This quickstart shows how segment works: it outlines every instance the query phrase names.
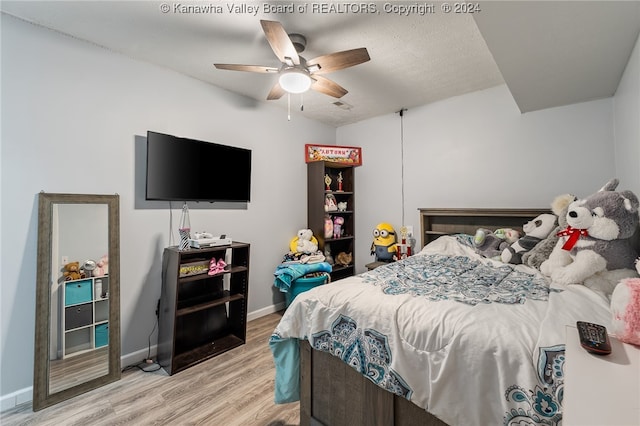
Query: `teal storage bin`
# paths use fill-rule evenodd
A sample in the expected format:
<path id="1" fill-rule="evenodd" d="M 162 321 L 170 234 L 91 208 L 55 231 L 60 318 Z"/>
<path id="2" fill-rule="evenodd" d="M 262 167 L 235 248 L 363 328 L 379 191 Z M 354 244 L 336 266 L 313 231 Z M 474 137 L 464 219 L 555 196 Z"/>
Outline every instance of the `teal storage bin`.
<path id="1" fill-rule="evenodd" d="M 108 323 L 100 324 L 95 326 L 95 347 L 97 348 L 108 345 L 109 331 Z"/>
<path id="2" fill-rule="evenodd" d="M 78 280 L 65 282 L 65 306 L 68 306 L 83 303 L 89 302 L 93 300 L 92 296 L 93 292 L 91 279 L 86 279 L 84 280 Z"/>
<path id="3" fill-rule="evenodd" d="M 299 278 L 293 281 L 289 292 L 285 293 L 286 297 L 286 306 L 288 307 L 296 296 L 301 293 L 317 286 L 322 285 L 327 283 L 329 279 L 329 274 L 324 274 L 312 277 L 305 277 Z"/>

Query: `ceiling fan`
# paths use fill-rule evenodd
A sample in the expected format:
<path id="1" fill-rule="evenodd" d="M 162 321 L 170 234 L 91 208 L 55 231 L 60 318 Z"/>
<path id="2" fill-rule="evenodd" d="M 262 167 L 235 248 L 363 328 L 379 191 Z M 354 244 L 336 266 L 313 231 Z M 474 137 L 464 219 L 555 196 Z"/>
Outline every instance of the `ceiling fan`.
<path id="1" fill-rule="evenodd" d="M 310 60 L 306 60 L 299 55 L 306 47 L 306 38 L 299 34 L 287 34 L 283 26 L 278 21 L 260 20 L 265 35 L 274 53 L 282 63 L 279 68 L 267 66 L 232 64 L 213 64 L 217 69 L 252 72 L 257 73 L 279 73 L 279 79 L 269 92 L 266 100 L 275 100 L 280 98 L 286 93 L 302 93 L 310 89 L 337 98 L 344 96 L 349 91 L 322 75 L 370 61 L 370 57 L 366 48 L 360 48 L 337 52 L 320 56 Z"/>

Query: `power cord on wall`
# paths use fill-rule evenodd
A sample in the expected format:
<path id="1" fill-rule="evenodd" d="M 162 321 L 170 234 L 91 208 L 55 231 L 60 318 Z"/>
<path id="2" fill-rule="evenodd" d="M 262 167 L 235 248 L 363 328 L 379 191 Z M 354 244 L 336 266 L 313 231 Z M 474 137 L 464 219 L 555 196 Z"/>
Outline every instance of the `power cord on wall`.
<path id="1" fill-rule="evenodd" d="M 401 231 L 403 248 L 400 250 L 406 250 L 406 254 L 410 256 L 415 244 L 415 240 L 413 230 L 413 226 L 408 226 L 406 222 L 405 211 L 405 183 L 404 172 L 405 166 L 404 143 L 404 114 L 407 110 L 405 107 L 396 112 L 400 115 L 400 143 L 401 165 L 401 204 L 402 226 Z M 405 246 L 405 241 L 408 246 Z"/>
<path id="2" fill-rule="evenodd" d="M 147 357 L 142 363 L 138 364 L 138 368 L 139 368 L 143 371 L 147 372 L 151 372 L 159 370 L 161 368 L 160 365 L 153 361 L 151 357 L 151 337 L 157 328 L 158 324 L 158 309 L 156 312 L 156 320 L 153 328 L 151 332 L 148 337 L 148 352 Z M 158 303 L 159 305 L 159 300 Z"/>
<path id="3" fill-rule="evenodd" d="M 401 160 L 401 198 L 402 220 L 402 226 L 405 226 L 405 208 L 404 179 L 404 120 L 403 122 L 404 112 L 408 110 L 406 108 L 402 108 L 397 112 L 400 117 L 400 138 Z"/>
<path id="4" fill-rule="evenodd" d="M 147 356 L 144 360 L 137 364 L 128 366 L 123 369 L 122 368 L 122 372 L 127 371 L 134 368 L 137 368 L 145 372 L 153 372 L 158 370 L 162 367 L 151 358 L 151 338 L 153 334 L 157 328 L 159 319 L 159 315 L 160 299 L 158 299 L 156 310 L 155 312 L 156 316 L 154 326 L 151 332 L 148 337 L 148 351 Z"/>
<path id="5" fill-rule="evenodd" d="M 172 205 L 170 200 L 169 203 L 169 211 L 170 215 L 169 226 L 169 246 L 172 246 L 173 244 L 173 233 L 172 231 L 173 227 L 172 220 L 173 222 L 172 209 Z"/>

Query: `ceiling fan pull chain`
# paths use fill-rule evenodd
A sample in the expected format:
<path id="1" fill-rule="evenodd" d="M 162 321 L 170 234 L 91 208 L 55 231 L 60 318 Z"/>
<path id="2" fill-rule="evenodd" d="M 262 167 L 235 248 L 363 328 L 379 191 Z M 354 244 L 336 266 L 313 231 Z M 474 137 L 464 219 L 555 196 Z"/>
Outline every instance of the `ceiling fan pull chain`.
<path id="1" fill-rule="evenodd" d="M 303 112 L 304 110 L 304 96 L 305 95 L 301 94 L 301 98 L 300 111 Z"/>
<path id="2" fill-rule="evenodd" d="M 292 120 L 291 119 L 290 106 L 290 95 L 291 97 L 290 93 L 287 93 L 288 105 L 288 121 Z"/>

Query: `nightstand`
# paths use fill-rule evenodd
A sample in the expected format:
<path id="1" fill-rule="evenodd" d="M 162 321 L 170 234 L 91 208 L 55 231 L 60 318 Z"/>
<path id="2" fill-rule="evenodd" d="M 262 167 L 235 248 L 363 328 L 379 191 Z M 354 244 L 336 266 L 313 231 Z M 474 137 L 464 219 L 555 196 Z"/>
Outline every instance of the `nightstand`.
<path id="1" fill-rule="evenodd" d="M 372 262 L 365 265 L 365 266 L 369 271 L 374 269 L 380 266 L 388 264 L 390 262 L 386 262 L 376 261 L 377 262 Z"/>
<path id="2" fill-rule="evenodd" d="M 607 426 L 640 425 L 640 348 L 635 346 L 623 343 L 610 336 L 612 351 L 611 355 L 601 356 L 589 353 L 581 347 L 576 326 L 566 326 L 565 375 L 563 426 Z"/>

